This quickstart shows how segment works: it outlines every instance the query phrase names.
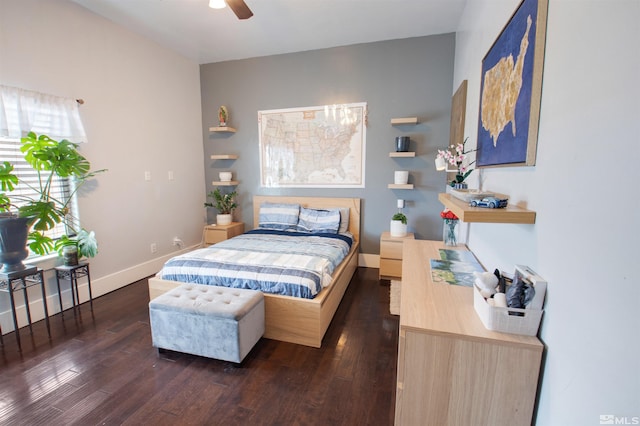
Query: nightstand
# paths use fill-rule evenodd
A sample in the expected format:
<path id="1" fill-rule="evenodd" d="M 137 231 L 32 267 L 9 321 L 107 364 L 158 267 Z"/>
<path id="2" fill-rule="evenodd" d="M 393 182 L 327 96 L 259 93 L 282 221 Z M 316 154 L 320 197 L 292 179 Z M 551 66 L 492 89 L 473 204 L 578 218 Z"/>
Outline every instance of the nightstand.
<path id="1" fill-rule="evenodd" d="M 382 233 L 380 240 L 380 256 L 379 279 L 400 279 L 402 275 L 402 254 L 403 242 L 407 240 L 411 240 L 415 239 L 414 234 L 410 233 L 403 237 L 392 237 L 388 231 Z"/>
<path id="2" fill-rule="evenodd" d="M 232 222 L 231 224 L 225 225 L 206 225 L 204 228 L 204 245 L 207 246 L 215 244 L 241 234 L 244 233 L 244 223 L 240 222 Z"/>

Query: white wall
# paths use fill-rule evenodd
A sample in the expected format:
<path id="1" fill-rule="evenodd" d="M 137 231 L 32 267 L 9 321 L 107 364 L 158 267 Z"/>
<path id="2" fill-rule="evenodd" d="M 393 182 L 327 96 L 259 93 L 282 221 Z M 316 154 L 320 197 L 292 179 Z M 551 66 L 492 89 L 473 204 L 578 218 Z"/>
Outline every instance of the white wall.
<path id="1" fill-rule="evenodd" d="M 80 109 L 90 142 L 80 150 L 92 163 L 94 169 L 109 168 L 80 199 L 81 219 L 85 227 L 96 231 L 100 252 L 91 262 L 93 296 L 103 294 L 156 272 L 164 258 L 178 250 L 172 244 L 173 237 L 179 236 L 187 246 L 200 243 L 205 216 L 205 184 L 204 180 L 199 71 L 198 64 L 153 43 L 102 18 L 71 2 L 60 0 L 0 0 L 0 81 L 4 84 L 66 97 L 82 98 L 87 102 Z M 7 311 L 8 304 L 0 305 L 3 331 L 14 329 Z M 149 247 L 152 242 L 157 243 L 158 251 L 153 255 Z M 152 181 L 144 181 L 144 171 L 151 171 Z M 41 305 L 36 296 L 34 308 L 38 316 Z M 50 298 L 50 310 L 56 310 L 55 298 Z M 173 171 L 175 179 L 168 181 L 168 171 Z"/>
<path id="2" fill-rule="evenodd" d="M 537 212 L 536 225 L 470 224 L 468 244 L 486 267 L 513 270 L 514 263 L 528 265 L 548 280 L 549 286 L 540 336 L 546 347 L 536 424 L 541 425 L 579 425 L 600 424 L 600 414 L 611 414 L 629 421 L 640 419 L 640 286 L 637 278 L 638 240 L 640 236 L 638 185 L 640 174 L 640 91 L 637 80 L 640 75 L 640 56 L 637 51 L 640 40 L 640 2 L 633 0 L 551 0 L 549 7 L 542 103 L 536 167 L 486 169 L 472 177 L 476 187 L 481 180 L 483 189 L 510 194 L 511 200 Z M 520 0 L 479 0 L 468 2 L 457 35 L 453 91 L 465 79 L 469 80 L 466 132 L 471 141 L 476 141 L 481 60 L 517 6 Z"/>

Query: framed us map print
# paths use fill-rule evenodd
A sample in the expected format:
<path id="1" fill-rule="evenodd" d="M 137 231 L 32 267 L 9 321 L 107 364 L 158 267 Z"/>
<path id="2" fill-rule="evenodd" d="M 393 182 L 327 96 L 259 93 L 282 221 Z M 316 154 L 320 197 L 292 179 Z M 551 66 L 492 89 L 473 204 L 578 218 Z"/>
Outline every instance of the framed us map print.
<path id="1" fill-rule="evenodd" d="M 297 187 L 342 188 L 364 187 L 365 170 L 366 122 L 367 103 L 345 104 L 258 111 L 261 187 Z"/>
<path id="2" fill-rule="evenodd" d="M 481 86 L 476 160 L 478 167 L 505 166 L 533 166 L 535 162 L 539 123 L 548 0 L 523 0 L 518 7 L 482 61 Z"/>

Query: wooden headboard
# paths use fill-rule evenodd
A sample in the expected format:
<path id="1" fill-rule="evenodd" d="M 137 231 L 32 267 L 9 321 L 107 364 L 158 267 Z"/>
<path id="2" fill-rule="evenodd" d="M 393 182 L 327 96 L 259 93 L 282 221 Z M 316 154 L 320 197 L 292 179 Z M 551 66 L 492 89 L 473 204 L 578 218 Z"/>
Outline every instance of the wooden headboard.
<path id="1" fill-rule="evenodd" d="M 360 229 L 360 198 L 340 198 L 318 197 L 273 196 L 253 195 L 254 224 L 254 228 L 257 228 L 259 224 L 259 214 L 260 206 L 263 202 L 282 203 L 297 203 L 304 207 L 322 209 L 345 207 L 349 207 L 349 225 L 348 230 L 354 237 L 356 241 L 359 241 Z"/>

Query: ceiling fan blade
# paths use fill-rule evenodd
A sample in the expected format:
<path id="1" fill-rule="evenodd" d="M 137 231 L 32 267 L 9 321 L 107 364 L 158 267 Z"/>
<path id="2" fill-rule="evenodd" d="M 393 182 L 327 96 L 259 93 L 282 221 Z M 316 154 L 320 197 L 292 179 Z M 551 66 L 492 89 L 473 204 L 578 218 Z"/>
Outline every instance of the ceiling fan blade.
<path id="1" fill-rule="evenodd" d="M 236 15 L 240 19 L 247 19 L 253 16 L 253 12 L 249 8 L 243 0 L 225 0 L 228 5 Z"/>

